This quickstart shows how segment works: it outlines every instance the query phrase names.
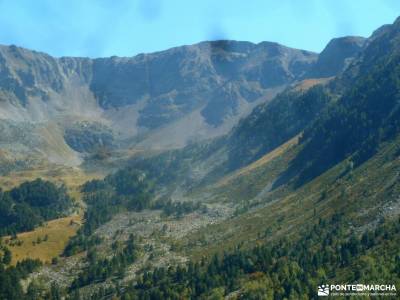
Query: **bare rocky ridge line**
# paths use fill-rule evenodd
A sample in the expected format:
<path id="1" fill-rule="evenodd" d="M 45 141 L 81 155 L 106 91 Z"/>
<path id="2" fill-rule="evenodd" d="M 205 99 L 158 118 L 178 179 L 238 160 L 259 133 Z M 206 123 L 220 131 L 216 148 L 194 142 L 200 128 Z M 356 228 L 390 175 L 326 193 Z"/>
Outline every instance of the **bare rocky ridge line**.
<path id="1" fill-rule="evenodd" d="M 362 47 L 364 39 L 359 38 L 334 39 L 320 55 L 307 51 L 289 48 L 275 43 L 265 42 L 254 44 L 248 42 L 226 41 L 203 42 L 198 44 L 173 48 L 165 51 L 128 57 L 116 57 L 92 59 L 67 57 L 55 58 L 43 53 L 32 51 L 14 46 L 0 46 L 0 122 L 18 127 L 24 126 L 25 139 L 18 138 L 7 144 L 16 150 L 29 143 L 35 143 L 33 150 L 44 160 L 52 163 L 76 166 L 82 162 L 86 154 L 95 152 L 102 148 L 110 149 L 132 147 L 161 150 L 184 147 L 188 142 L 211 138 L 225 134 L 257 105 L 270 100 L 287 86 L 299 80 L 313 76 L 335 76 Z M 339 65 L 330 66 L 323 57 L 337 56 Z M 10 128 L 2 126 L 2 137 L 10 133 Z M 24 157 L 28 155 L 23 150 L 17 152 Z M 104 138 L 108 131 L 112 139 Z M 38 126 L 46 130 L 37 130 Z"/>

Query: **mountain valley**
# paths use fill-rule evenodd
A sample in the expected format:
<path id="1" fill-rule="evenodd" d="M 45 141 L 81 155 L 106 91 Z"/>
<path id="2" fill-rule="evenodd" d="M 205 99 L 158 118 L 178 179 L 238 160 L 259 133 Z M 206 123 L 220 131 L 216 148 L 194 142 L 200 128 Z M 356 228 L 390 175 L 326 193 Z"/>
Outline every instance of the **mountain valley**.
<path id="1" fill-rule="evenodd" d="M 400 202 L 400 18 L 392 24 L 381 27 L 368 38 L 346 37 L 333 39 L 320 54 L 290 48 L 271 42 L 212 41 L 132 57 L 88 58 L 57 57 L 13 46 L 0 46 L 0 155 L 1 177 L 0 217 L 13 216 L 16 226 L 1 226 L 3 237 L 0 244 L 0 298 L 13 299 L 316 299 L 318 285 L 329 283 L 375 282 L 400 286 L 399 218 Z M 29 251 L 50 249 L 48 256 L 33 257 Z M 18 286 L 12 290 L 2 278 L 17 278 Z M 59 240 L 65 247 L 54 246 L 57 230 L 67 233 Z M 22 228 L 18 220 L 37 221 Z"/>

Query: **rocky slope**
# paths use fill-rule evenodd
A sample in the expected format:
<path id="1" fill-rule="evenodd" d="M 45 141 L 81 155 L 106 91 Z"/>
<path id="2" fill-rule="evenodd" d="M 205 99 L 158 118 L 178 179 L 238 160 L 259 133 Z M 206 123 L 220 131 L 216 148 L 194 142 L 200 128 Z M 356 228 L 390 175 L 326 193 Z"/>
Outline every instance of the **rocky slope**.
<path id="1" fill-rule="evenodd" d="M 318 78 L 331 77 L 336 75 L 346 68 L 354 57 L 360 53 L 368 40 L 362 37 L 344 37 L 342 38 L 336 38 L 331 40 L 325 48 L 320 54 L 317 61 L 310 72 L 309 76 L 311 77 Z"/>
<path id="2" fill-rule="evenodd" d="M 150 54 L 142 54 L 132 57 L 115 57 L 94 59 L 65 57 L 55 58 L 45 54 L 13 46 L 0 46 L 0 122 L 24 128 L 24 139 L 17 138 L 7 144 L 10 148 L 21 149 L 33 143 L 22 156 L 32 153 L 56 164 L 79 165 L 86 154 L 104 150 L 133 147 L 141 149 L 169 149 L 185 146 L 188 142 L 224 135 L 258 104 L 267 102 L 289 85 L 305 78 L 316 76 L 333 76 L 343 69 L 351 58 L 357 54 L 362 44 L 361 38 L 345 38 L 343 42 L 334 41 L 319 57 L 316 53 L 289 48 L 275 43 L 265 42 L 254 44 L 247 42 L 226 41 L 204 42 L 189 46 L 184 46 Z M 1 129 L 1 136 L 9 136 L 11 132 L 5 124 Z M 333 55 L 336 62 L 333 66 L 330 59 Z"/>

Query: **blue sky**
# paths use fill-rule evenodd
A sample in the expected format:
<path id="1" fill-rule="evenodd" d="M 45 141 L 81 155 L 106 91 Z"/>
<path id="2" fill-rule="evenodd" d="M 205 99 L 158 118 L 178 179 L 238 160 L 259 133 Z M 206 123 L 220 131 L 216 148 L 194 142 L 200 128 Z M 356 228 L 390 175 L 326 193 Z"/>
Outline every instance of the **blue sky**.
<path id="1" fill-rule="evenodd" d="M 36 50 L 43 51 L 55 56 L 86 56 L 95 57 L 116 55 L 121 56 L 130 56 L 140 53 L 157 51 L 180 45 L 197 43 L 204 40 L 225 39 L 245 40 L 254 42 L 274 41 L 288 46 L 320 52 L 331 38 L 347 35 L 369 36 L 376 28 L 384 24 L 393 22 L 400 13 L 400 0 L 394 0 L 196 0 L 52 0 L 0 0 L 0 44 L 13 44 Z"/>

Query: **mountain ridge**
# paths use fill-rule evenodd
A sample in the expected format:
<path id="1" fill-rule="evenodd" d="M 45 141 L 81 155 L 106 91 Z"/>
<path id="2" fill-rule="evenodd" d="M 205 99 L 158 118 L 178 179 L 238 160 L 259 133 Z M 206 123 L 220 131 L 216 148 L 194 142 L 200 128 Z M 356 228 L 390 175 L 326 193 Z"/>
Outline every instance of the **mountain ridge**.
<path id="1" fill-rule="evenodd" d="M 133 57 L 86 58 L 78 57 L 65 57 L 55 58 L 47 54 L 14 46 L 0 46 L 0 119 L 14 122 L 16 127 L 21 122 L 39 123 L 44 127 L 49 126 L 48 135 L 41 137 L 58 136 L 58 143 L 52 148 L 41 143 L 36 143 L 37 154 L 45 160 L 50 157 L 50 162 L 59 164 L 64 160 L 64 164 L 77 166 L 88 156 L 107 146 L 107 151 L 120 147 L 163 150 L 183 147 L 193 141 L 217 137 L 227 133 L 258 104 L 268 102 L 289 85 L 308 77 L 318 55 L 312 52 L 291 48 L 272 42 L 255 43 L 226 40 L 220 40 L 177 47 L 149 54 L 140 54 Z M 94 130 L 91 141 L 82 141 L 82 135 L 77 129 L 86 123 Z M 104 143 L 100 138 L 110 131 L 112 144 Z M 52 154 L 62 149 L 64 154 L 57 158 Z M 41 135 L 32 127 L 30 135 Z M 20 148 L 19 143 L 23 141 L 16 140 L 16 149 Z M 87 146 L 76 145 L 80 141 Z"/>

